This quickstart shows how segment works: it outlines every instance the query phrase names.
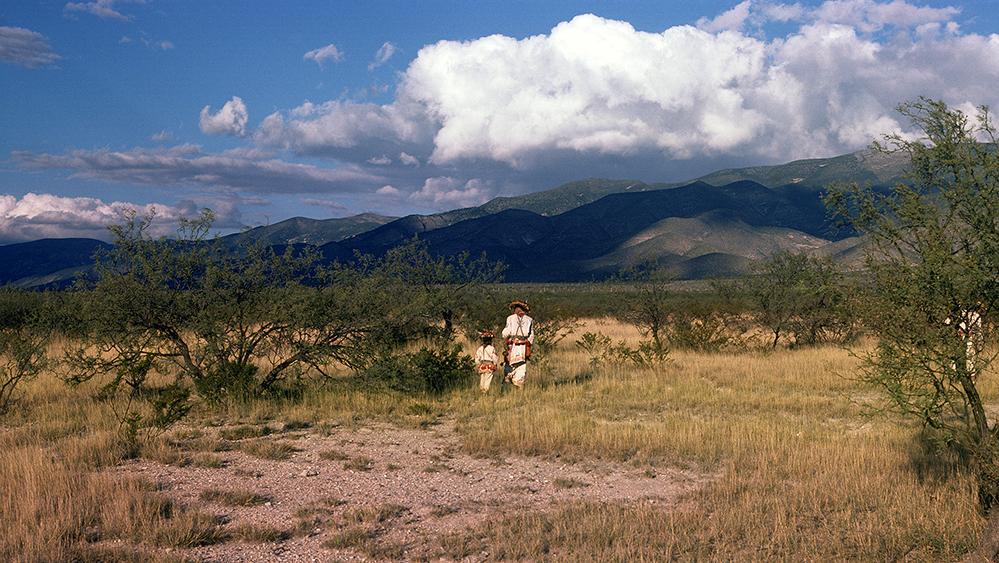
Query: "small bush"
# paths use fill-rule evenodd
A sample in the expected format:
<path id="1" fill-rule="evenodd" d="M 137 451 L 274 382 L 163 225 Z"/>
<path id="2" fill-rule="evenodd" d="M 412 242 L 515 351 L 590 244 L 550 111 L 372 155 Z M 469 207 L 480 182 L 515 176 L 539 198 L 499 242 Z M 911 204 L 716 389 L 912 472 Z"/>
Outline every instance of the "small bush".
<path id="1" fill-rule="evenodd" d="M 268 496 L 256 494 L 250 491 L 242 490 L 226 490 L 213 488 L 204 490 L 200 496 L 201 500 L 217 503 L 230 506 L 255 506 L 262 505 L 272 500 Z"/>
<path id="2" fill-rule="evenodd" d="M 374 459 L 362 456 L 361 457 L 355 458 L 345 462 L 343 466 L 346 469 L 357 471 L 371 471 L 374 467 Z"/>
<path id="3" fill-rule="evenodd" d="M 253 397 L 259 388 L 256 379 L 257 367 L 251 364 L 242 364 L 226 362 L 194 381 L 196 390 L 201 397 L 211 404 L 220 404 L 230 399 L 245 401 Z"/>
<path id="4" fill-rule="evenodd" d="M 331 535 L 333 536 L 322 545 L 329 549 L 346 549 L 363 547 L 373 540 L 377 537 L 377 530 L 357 526 L 348 528 Z"/>
<path id="5" fill-rule="evenodd" d="M 250 524 L 245 524 L 230 529 L 231 538 L 248 542 L 265 543 L 272 543 L 284 541 L 292 537 L 291 531 L 267 526 L 258 526 Z"/>
<path id="6" fill-rule="evenodd" d="M 725 349 L 738 348 L 744 348 L 744 343 L 732 335 L 732 331 L 726 318 L 719 314 L 695 315 L 683 312 L 679 312 L 673 315 L 672 321 L 666 331 L 666 339 L 672 348 L 702 352 L 719 352 Z"/>
<path id="7" fill-rule="evenodd" d="M 212 515 L 201 512 L 191 512 L 169 520 L 163 525 L 156 528 L 153 532 L 153 544 L 171 547 L 186 548 L 197 547 L 224 542 L 228 539 L 228 534 L 220 527 L 217 518 Z"/>
<path id="8" fill-rule="evenodd" d="M 601 333 L 586 332 L 575 342 L 575 346 L 587 354 L 591 366 L 596 367 L 602 363 L 607 359 L 607 355 L 612 343 L 611 338 Z"/>
<path id="9" fill-rule="evenodd" d="M 409 508 L 397 504 L 389 503 L 375 507 L 363 507 L 352 510 L 345 513 L 344 517 L 346 521 L 359 524 L 370 524 L 383 523 L 389 520 L 400 517 L 405 513 L 409 511 Z"/>
<path id="10" fill-rule="evenodd" d="M 459 508 L 455 506 L 449 505 L 435 505 L 431 512 L 432 515 L 436 517 L 443 517 L 459 512 Z"/>
<path id="11" fill-rule="evenodd" d="M 241 445 L 240 449 L 245 452 L 256 457 L 273 460 L 287 460 L 293 452 L 301 451 L 287 442 L 276 442 L 260 440 L 261 441 L 248 442 Z"/>
<path id="12" fill-rule="evenodd" d="M 584 482 L 576 479 L 570 478 L 556 478 L 553 483 L 555 487 L 561 489 L 565 489 L 584 488 L 589 486 L 589 483 Z"/>
<path id="13" fill-rule="evenodd" d="M 325 460 L 338 461 L 345 461 L 350 459 L 349 455 L 339 450 L 328 450 L 320 453 L 320 458 Z"/>
<path id="14" fill-rule="evenodd" d="M 365 372 L 365 378 L 370 382 L 386 386 L 392 389 L 405 392 L 424 392 L 432 394 L 441 394 L 450 390 L 469 384 L 474 368 L 474 363 L 471 357 L 462 353 L 459 346 L 447 347 L 423 348 L 416 353 L 382 357 L 376 360 Z"/>
<path id="15" fill-rule="evenodd" d="M 414 376 L 423 383 L 426 391 L 431 393 L 438 394 L 466 384 L 470 381 L 469 375 L 473 372 L 474 364 L 470 356 L 461 353 L 460 347 L 454 346 L 450 350 L 425 348 L 413 355 L 410 361 L 414 369 Z"/>
<path id="16" fill-rule="evenodd" d="M 244 425 L 231 428 L 223 429 L 219 431 L 219 436 L 227 440 L 240 440 L 248 438 L 253 438 L 266 436 L 274 432 L 269 426 L 260 426 Z"/>
<path id="17" fill-rule="evenodd" d="M 631 364 L 640 368 L 659 368 L 665 366 L 669 361 L 669 349 L 659 341 L 654 339 L 641 341 L 638 346 L 633 348 L 624 341 L 613 343 L 611 339 L 602 333 L 586 332 L 575 343 L 576 347 L 585 352 L 589 357 L 589 362 L 592 367 L 597 367 L 607 362 Z"/>
<path id="18" fill-rule="evenodd" d="M 219 456 L 208 454 L 202 454 L 193 458 L 191 462 L 194 467 L 216 469 L 225 467 L 228 463 L 227 460 Z"/>
<path id="19" fill-rule="evenodd" d="M 293 431 L 311 428 L 314 424 L 312 422 L 303 420 L 289 420 L 284 423 L 282 429 L 284 432 L 288 432 Z"/>
<path id="20" fill-rule="evenodd" d="M 669 362 L 669 349 L 655 340 L 640 341 L 638 346 L 634 348 L 630 347 L 623 341 L 611 347 L 608 352 L 608 356 L 620 362 L 630 363 L 639 368 L 662 368 Z"/>

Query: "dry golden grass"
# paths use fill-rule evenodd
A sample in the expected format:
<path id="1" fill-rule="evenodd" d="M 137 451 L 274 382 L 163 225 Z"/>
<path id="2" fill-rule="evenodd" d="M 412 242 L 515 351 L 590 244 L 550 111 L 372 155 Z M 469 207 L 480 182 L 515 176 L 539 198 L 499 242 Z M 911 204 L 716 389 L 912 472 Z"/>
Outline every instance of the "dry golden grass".
<path id="1" fill-rule="evenodd" d="M 266 436 L 274 432 L 269 426 L 260 426 L 242 425 L 231 428 L 226 428 L 219 431 L 219 436 L 226 440 L 240 440 L 248 438 L 253 438 Z"/>
<path id="2" fill-rule="evenodd" d="M 243 524 L 232 528 L 230 532 L 232 539 L 249 542 L 264 543 L 272 543 L 287 540 L 293 536 L 293 531 L 274 527 Z"/>
<path id="3" fill-rule="evenodd" d="M 229 437 L 241 450 L 275 460 L 294 452 L 291 443 L 262 437 L 262 425 L 286 420 L 285 429 L 355 427 L 374 419 L 415 427 L 455 419 L 465 452 L 483 456 L 524 455 L 557 456 L 569 461 L 596 458 L 626 462 L 655 479 L 660 467 L 679 466 L 710 475 L 708 483 L 673 508 L 644 504 L 571 503 L 542 512 L 519 514 L 440 539 L 440 554 L 459 558 L 486 550 L 493 558 L 615 561 L 678 559 L 769 560 L 954 560 L 972 548 L 985 524 L 977 512 L 973 480 L 964 472 L 927 455 L 916 440 L 918 430 L 889 417 L 865 416 L 865 407 L 878 399 L 877 393 L 848 379 L 856 363 L 847 352 L 834 348 L 735 354 L 674 353 L 670 365 L 652 371 L 613 365 L 593 367 L 570 339 L 529 370 L 528 387 L 522 393 L 496 388 L 484 397 L 471 387 L 440 398 L 371 392 L 341 384 L 308 393 L 298 402 L 260 401 L 193 413 L 192 423 L 244 424 Z M 120 559 L 163 545 L 187 545 L 224 539 L 220 528 L 202 514 L 174 507 L 147 486 L 94 472 L 121 459 L 114 405 L 92 401 L 92 388 L 69 389 L 44 376 L 28 387 L 23 407 L 0 427 L 0 560 L 98 560 L 94 539 L 119 538 L 126 540 Z M 190 452 L 224 451 L 230 445 L 215 432 L 187 428 L 146 444 L 140 455 L 167 460 L 201 459 Z M 374 550 L 380 512 L 352 511 L 329 546 Z M 632 328 L 610 320 L 594 320 L 578 332 L 595 331 L 633 343 L 640 337 Z M 999 396 L 996 373 L 984 379 L 983 393 L 994 406 Z M 329 524 L 311 519 L 301 525 L 311 531 Z M 268 535 L 247 530 L 246 539 Z"/>
<path id="4" fill-rule="evenodd" d="M 27 446 L 0 453 L 0 550 L 0 561 L 60 561 L 73 558 L 100 560 L 99 553 L 92 553 L 90 543 L 121 538 L 135 545 L 185 547 L 210 544 L 222 540 L 224 535 L 213 516 L 177 506 L 146 483 L 87 472 L 53 456 L 52 452 L 38 446 Z"/>
<path id="5" fill-rule="evenodd" d="M 241 443 L 239 447 L 243 452 L 263 459 L 276 460 L 285 460 L 291 457 L 291 455 L 300 450 L 287 442 L 264 439 L 258 439 Z"/>
<path id="6" fill-rule="evenodd" d="M 202 491 L 200 495 L 201 500 L 217 503 L 229 506 L 259 506 L 271 501 L 272 499 L 266 495 L 262 495 L 246 490 L 231 490 L 214 488 L 210 488 Z"/>
<path id="7" fill-rule="evenodd" d="M 355 458 L 350 459 L 343 464 L 344 469 L 364 472 L 374 470 L 375 460 L 364 456 L 360 456 Z"/>
<path id="8" fill-rule="evenodd" d="M 848 378 L 856 364 L 847 352 L 832 347 L 767 354 L 712 355 L 677 353 L 667 369 L 642 371 L 611 366 L 600 368 L 586 384 L 549 386 L 460 404 L 460 420 L 466 451 L 479 454 L 559 455 L 566 459 L 609 458 L 645 465 L 693 465 L 718 476 L 689 498 L 681 510 L 668 512 L 647 505 L 618 506 L 578 503 L 550 512 L 520 515 L 444 543 L 460 551 L 483 541 L 495 558 L 525 559 L 544 557 L 560 560 L 657 560 L 675 556 L 682 559 L 933 560 L 958 558 L 974 545 L 985 521 L 977 514 L 974 484 L 970 476 L 926 455 L 915 440 L 916 430 L 888 418 L 864 416 L 876 395 Z M 562 378 L 591 370 L 585 359 L 564 351 L 557 359 Z M 995 376 L 984 391 L 991 401 L 997 399 Z"/>

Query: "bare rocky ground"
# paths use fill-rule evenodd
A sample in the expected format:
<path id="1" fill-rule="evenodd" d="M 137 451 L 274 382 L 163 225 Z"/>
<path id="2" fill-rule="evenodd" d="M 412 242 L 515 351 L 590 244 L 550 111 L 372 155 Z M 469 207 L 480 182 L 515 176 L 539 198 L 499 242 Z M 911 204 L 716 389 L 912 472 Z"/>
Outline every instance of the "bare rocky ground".
<path id="1" fill-rule="evenodd" d="M 460 439 L 451 422 L 424 429 L 401 428 L 385 424 L 292 431 L 234 442 L 236 446 L 253 440 L 286 443 L 298 449 L 285 460 L 260 459 L 237 449 L 213 454 L 225 460 L 224 467 L 175 466 L 139 459 L 114 469 L 120 473 L 157 483 L 173 499 L 223 517 L 228 530 L 248 525 L 290 532 L 291 537 L 272 542 L 233 540 L 215 545 L 172 551 L 171 555 L 205 561 L 356 561 L 386 559 L 422 560 L 442 558 L 441 539 L 517 512 L 545 510 L 559 503 L 577 500 L 602 502 L 655 503 L 669 510 L 682 496 L 703 484 L 709 476 L 675 469 L 650 469 L 609 462 L 563 463 L 556 459 L 515 457 L 477 458 L 461 452 Z M 251 492 L 261 497 L 249 506 L 235 506 L 203 497 L 205 490 Z M 488 558 L 488 552 L 477 551 L 464 557 L 472 561 Z M 205 429 L 210 437 L 219 429 Z"/>

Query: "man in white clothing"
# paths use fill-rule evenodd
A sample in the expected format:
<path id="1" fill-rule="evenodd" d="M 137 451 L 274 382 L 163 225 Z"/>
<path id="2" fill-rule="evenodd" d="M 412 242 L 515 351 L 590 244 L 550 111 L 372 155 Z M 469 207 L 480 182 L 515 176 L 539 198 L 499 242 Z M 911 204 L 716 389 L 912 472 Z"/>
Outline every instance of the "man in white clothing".
<path id="1" fill-rule="evenodd" d="M 510 381 L 518 388 L 522 388 L 526 378 L 526 364 L 530 357 L 534 339 L 533 326 L 533 319 L 528 315 L 530 308 L 527 303 L 521 300 L 516 300 L 510 303 L 511 315 L 507 317 L 505 326 L 501 334 L 506 340 L 506 351 L 505 355 L 506 367 L 506 380 Z"/>
<path id="2" fill-rule="evenodd" d="M 976 308 L 963 311 L 956 325 L 957 337 L 964 343 L 965 349 L 964 363 L 966 372 L 974 378 L 977 374 L 976 360 L 984 345 L 984 338 L 980 302 Z M 945 324 L 951 325 L 953 321 L 949 318 L 945 320 Z M 956 370 L 956 363 L 951 367 Z"/>

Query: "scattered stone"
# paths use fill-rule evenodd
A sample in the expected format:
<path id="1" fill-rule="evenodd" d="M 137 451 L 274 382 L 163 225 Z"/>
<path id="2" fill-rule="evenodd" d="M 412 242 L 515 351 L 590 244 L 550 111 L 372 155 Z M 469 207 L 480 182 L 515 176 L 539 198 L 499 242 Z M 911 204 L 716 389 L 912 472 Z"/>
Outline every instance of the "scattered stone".
<path id="1" fill-rule="evenodd" d="M 241 467 L 222 472 L 196 467 L 163 467 L 145 462 L 119 467 L 111 471 L 158 473 L 169 486 L 170 495 L 183 503 L 207 487 L 251 490 L 272 499 L 262 503 L 266 510 L 237 508 L 232 511 L 233 528 L 244 525 L 283 531 L 291 535 L 279 545 L 237 541 L 174 550 L 181 560 L 268 562 L 278 560 L 299 561 L 322 560 L 366 560 L 364 556 L 334 551 L 317 556 L 317 548 L 333 533 L 345 530 L 366 530 L 377 535 L 374 546 L 389 549 L 395 559 L 426 560 L 434 554 L 434 537 L 479 526 L 511 511 L 545 510 L 566 501 L 583 500 L 610 502 L 672 504 L 676 498 L 705 482 L 711 476 L 640 468 L 601 460 L 585 465 L 534 457 L 474 456 L 462 452 L 453 421 L 444 420 L 434 433 L 371 422 L 365 430 L 348 427 L 332 431 L 329 425 L 317 425 L 314 430 L 306 430 L 300 444 L 303 450 L 295 463 L 244 457 L 239 451 L 233 454 Z M 319 453 L 337 447 L 357 458 L 392 461 L 382 471 L 359 472 L 320 460 Z M 551 485 L 556 479 L 587 474 L 601 475 L 590 486 L 564 490 Z M 424 473 L 429 458 L 443 466 L 438 473 Z M 455 511 L 433 509 L 438 506 L 454 507 Z M 368 440 L 357 439 L 366 432 L 371 434 Z M 481 558 L 488 559 L 491 552 L 483 550 Z M 442 459 L 449 460 L 445 472 Z M 397 514 L 398 506 L 407 510 Z"/>

